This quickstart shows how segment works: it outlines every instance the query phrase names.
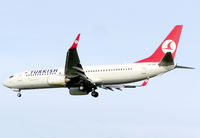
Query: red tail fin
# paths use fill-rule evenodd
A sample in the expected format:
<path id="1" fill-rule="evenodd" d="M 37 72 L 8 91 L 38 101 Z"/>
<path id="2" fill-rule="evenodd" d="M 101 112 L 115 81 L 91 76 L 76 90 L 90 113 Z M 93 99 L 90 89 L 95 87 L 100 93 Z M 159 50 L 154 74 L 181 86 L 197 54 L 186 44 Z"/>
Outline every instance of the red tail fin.
<path id="1" fill-rule="evenodd" d="M 166 52 L 171 52 L 172 54 L 173 60 L 175 57 L 176 51 L 178 46 L 179 40 L 183 26 L 184 25 L 176 25 L 170 33 L 157 49 L 151 56 L 147 58 L 136 62 L 136 63 L 149 62 L 160 62 L 164 56 Z"/>

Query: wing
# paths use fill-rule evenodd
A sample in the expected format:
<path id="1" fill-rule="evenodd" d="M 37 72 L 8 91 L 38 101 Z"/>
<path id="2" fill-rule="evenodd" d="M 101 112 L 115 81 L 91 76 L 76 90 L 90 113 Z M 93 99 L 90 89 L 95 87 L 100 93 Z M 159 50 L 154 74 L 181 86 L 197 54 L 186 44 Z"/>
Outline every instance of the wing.
<path id="1" fill-rule="evenodd" d="M 79 33 L 71 47 L 68 51 L 66 56 L 66 60 L 64 72 L 67 79 L 70 79 L 70 82 L 68 84 L 69 87 L 74 86 L 80 86 L 81 83 L 83 83 L 83 84 L 88 86 L 92 86 L 94 85 L 90 79 L 86 76 L 81 64 L 80 61 L 77 50 L 77 48 L 79 41 L 80 35 Z"/>
<path id="2" fill-rule="evenodd" d="M 114 91 L 112 90 L 115 89 L 122 91 L 122 88 L 133 88 L 142 87 L 146 86 L 149 80 L 149 78 L 148 78 L 140 85 L 104 85 L 99 88 L 102 88 L 108 90 Z"/>
<path id="3" fill-rule="evenodd" d="M 71 47 L 68 51 L 66 57 L 65 69 L 64 71 L 66 76 L 68 76 L 68 78 L 69 78 L 77 76 L 76 71 L 74 68 L 74 67 L 78 67 L 82 68 L 82 67 L 80 63 L 79 57 L 77 51 L 77 46 L 79 41 L 80 35 L 79 33 Z"/>

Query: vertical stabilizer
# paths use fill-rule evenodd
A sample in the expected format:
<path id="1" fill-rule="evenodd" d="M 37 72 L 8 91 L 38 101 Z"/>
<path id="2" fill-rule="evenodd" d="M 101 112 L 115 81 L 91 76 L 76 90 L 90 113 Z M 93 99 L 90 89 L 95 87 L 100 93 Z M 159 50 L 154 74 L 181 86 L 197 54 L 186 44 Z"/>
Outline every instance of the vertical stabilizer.
<path id="1" fill-rule="evenodd" d="M 183 26 L 184 25 L 176 25 L 173 29 L 161 44 L 157 49 L 151 56 L 147 58 L 136 62 L 136 63 L 149 62 L 160 62 L 165 55 L 166 53 L 170 52 L 172 55 L 173 60 L 174 60 L 176 52 L 178 46 L 179 40 Z"/>

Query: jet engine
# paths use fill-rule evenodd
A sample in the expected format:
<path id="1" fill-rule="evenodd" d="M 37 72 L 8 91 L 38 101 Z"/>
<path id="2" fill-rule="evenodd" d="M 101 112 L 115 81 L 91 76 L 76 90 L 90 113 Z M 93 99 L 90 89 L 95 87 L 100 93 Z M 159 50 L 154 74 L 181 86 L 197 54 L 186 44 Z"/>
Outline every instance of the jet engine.
<path id="1" fill-rule="evenodd" d="M 86 91 L 81 91 L 79 87 L 74 87 L 76 88 L 71 88 L 69 89 L 69 93 L 72 95 L 87 95 L 89 93 Z"/>

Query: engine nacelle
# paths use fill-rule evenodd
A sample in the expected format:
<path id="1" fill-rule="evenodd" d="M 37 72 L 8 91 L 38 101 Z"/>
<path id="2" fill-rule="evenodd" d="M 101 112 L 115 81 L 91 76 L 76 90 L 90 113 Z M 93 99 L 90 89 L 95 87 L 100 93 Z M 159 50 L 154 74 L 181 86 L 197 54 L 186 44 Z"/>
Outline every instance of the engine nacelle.
<path id="1" fill-rule="evenodd" d="M 86 91 L 82 91 L 77 87 L 75 88 L 71 88 L 69 89 L 69 93 L 72 95 L 87 95 L 89 93 Z"/>
<path id="2" fill-rule="evenodd" d="M 49 86 L 50 85 L 57 86 L 65 86 L 66 84 L 69 80 L 67 79 L 66 81 L 65 76 L 50 76 L 47 81 L 48 81 Z"/>

